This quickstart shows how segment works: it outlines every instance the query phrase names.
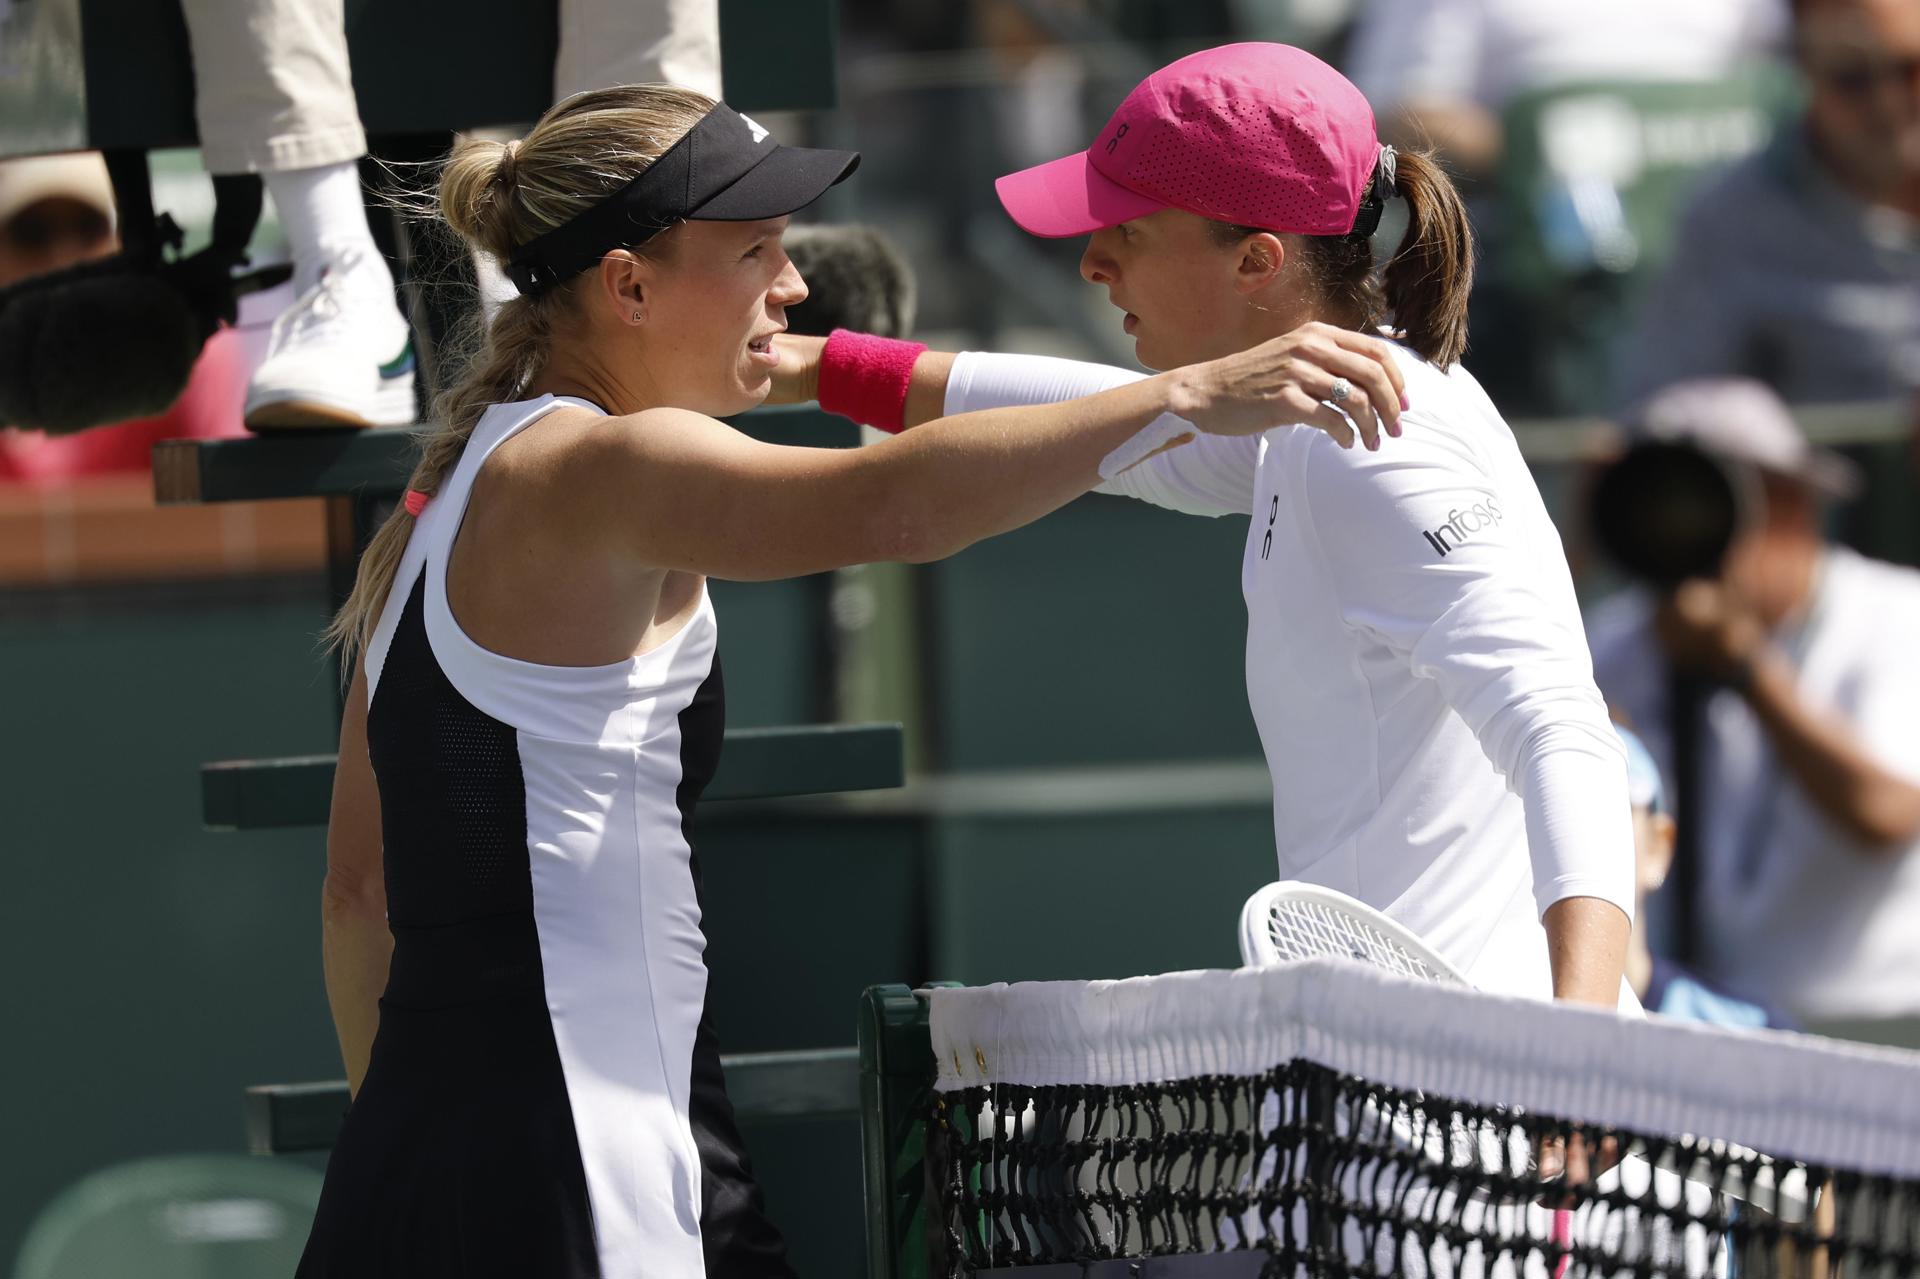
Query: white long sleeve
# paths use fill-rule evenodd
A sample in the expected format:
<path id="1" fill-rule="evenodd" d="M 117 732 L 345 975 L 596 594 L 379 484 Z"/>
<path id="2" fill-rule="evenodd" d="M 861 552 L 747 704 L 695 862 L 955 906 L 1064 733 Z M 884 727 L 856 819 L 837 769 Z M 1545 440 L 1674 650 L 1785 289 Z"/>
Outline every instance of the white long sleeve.
<path id="1" fill-rule="evenodd" d="M 1531 486 L 1498 466 L 1498 453 L 1481 446 L 1500 439 L 1481 423 L 1442 422 L 1422 415 L 1418 397 L 1403 436 L 1373 456 L 1306 441 L 1295 457 L 1303 497 L 1336 607 L 1349 626 L 1399 658 L 1413 677 L 1432 681 L 1523 806 L 1535 901 L 1540 912 L 1567 896 L 1593 896 L 1612 902 L 1631 916 L 1633 907 L 1632 840 L 1623 753 L 1597 690 L 1560 543 Z"/>
<path id="2" fill-rule="evenodd" d="M 1134 498 L 1183 513 L 1210 516 L 1249 513 L 1259 444 L 1255 437 L 1223 437 L 1197 434 L 1191 442 L 1160 453 L 1105 482 L 1095 491 Z M 1005 407 L 1060 402 L 1079 398 L 1142 379 L 1146 374 L 1107 366 L 1040 356 L 968 352 L 957 355 L 948 380 L 944 410 L 947 415 Z M 1175 426 L 1191 430 L 1180 418 L 1165 414 L 1148 432 Z"/>

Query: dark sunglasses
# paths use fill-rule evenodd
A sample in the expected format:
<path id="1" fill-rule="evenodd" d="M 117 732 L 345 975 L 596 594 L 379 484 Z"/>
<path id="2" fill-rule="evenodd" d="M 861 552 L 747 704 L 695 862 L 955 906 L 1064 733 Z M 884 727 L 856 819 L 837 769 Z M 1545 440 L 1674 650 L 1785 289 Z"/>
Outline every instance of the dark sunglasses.
<path id="1" fill-rule="evenodd" d="M 1920 58 L 1900 59 L 1865 59 L 1838 61 L 1810 66 L 1809 74 L 1824 88 L 1848 97 L 1863 98 L 1877 92 L 1890 82 L 1909 89 L 1920 85 Z"/>
<path id="2" fill-rule="evenodd" d="M 44 251 L 56 243 L 73 240 L 89 243 L 107 238 L 111 233 L 111 221 L 99 210 L 67 200 L 49 200 L 30 205 L 0 227 L 0 236 L 18 249 L 35 252 Z"/>

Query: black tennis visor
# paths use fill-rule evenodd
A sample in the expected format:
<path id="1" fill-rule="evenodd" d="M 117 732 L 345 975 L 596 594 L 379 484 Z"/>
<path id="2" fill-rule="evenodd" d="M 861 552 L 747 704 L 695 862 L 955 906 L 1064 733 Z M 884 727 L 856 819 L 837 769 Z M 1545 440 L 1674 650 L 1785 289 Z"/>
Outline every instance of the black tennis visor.
<path id="1" fill-rule="evenodd" d="M 593 266 L 611 249 L 636 247 L 681 220 L 754 221 L 794 213 L 852 174 L 861 159 L 856 152 L 782 146 L 756 123 L 721 102 L 636 179 L 594 207 L 513 251 L 505 271 L 522 296 L 538 293 Z"/>

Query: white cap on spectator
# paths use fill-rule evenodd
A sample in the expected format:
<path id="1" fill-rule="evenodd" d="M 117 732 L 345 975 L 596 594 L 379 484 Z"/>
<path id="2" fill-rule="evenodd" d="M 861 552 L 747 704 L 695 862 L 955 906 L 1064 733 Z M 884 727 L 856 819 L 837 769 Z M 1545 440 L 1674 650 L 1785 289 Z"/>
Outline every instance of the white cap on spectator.
<path id="1" fill-rule="evenodd" d="M 1811 445 L 1780 397 L 1762 382 L 1744 378 L 1719 378 L 1682 381 L 1657 391 L 1628 416 L 1629 429 L 1635 437 L 1688 442 L 1710 454 L 1799 479 L 1834 498 L 1848 498 L 1858 493 L 1862 482 L 1859 468 L 1843 455 Z"/>
<path id="2" fill-rule="evenodd" d="M 115 215 L 115 203 L 111 184 L 103 158 L 97 151 L 13 158 L 0 163 L 0 225 L 4 225 L 21 211 L 43 200 L 58 198 L 72 199 L 99 209 L 111 222 Z"/>

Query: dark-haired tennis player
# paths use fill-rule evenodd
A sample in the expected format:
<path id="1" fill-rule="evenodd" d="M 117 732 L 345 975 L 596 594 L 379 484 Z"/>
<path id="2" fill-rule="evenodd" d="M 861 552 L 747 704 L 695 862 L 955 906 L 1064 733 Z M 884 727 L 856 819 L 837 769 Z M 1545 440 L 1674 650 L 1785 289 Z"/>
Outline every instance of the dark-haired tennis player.
<path id="1" fill-rule="evenodd" d="M 1254 347 L 1281 334 L 1322 370 L 1274 401 L 1271 432 L 1246 438 L 1197 438 L 1119 474 L 1102 488 L 1195 515 L 1252 517 L 1243 556 L 1248 693 L 1272 773 L 1280 875 L 1347 892 L 1409 926 L 1485 989 L 1635 1008 L 1622 980 L 1635 878 L 1624 757 L 1598 695 L 1562 545 L 1507 424 L 1462 365 L 1473 248 L 1466 211 L 1434 160 L 1381 147 L 1368 103 L 1340 73 L 1296 48 L 1255 42 L 1199 52 L 1152 74 L 1129 95 L 1087 151 L 1000 180 L 999 198 L 1019 225 L 1040 236 L 1090 236 L 1080 269 L 1123 313 L 1142 365 L 1159 370 Z M 1139 374 L 1045 358 L 894 348 L 902 403 L 881 411 L 846 391 L 850 373 L 881 361 L 873 338 L 793 341 L 783 393 L 797 398 L 816 388 L 825 407 L 916 423 L 945 413 L 1064 400 L 1131 381 Z M 1336 447 L 1353 428 L 1374 432 L 1378 371 L 1363 345 L 1387 326 L 1406 395 L 1405 436 L 1380 451 Z M 1404 200 L 1408 231 L 1378 272 L 1370 243 L 1385 202 Z M 1173 441 L 1181 426 L 1167 421 L 1144 444 Z"/>

